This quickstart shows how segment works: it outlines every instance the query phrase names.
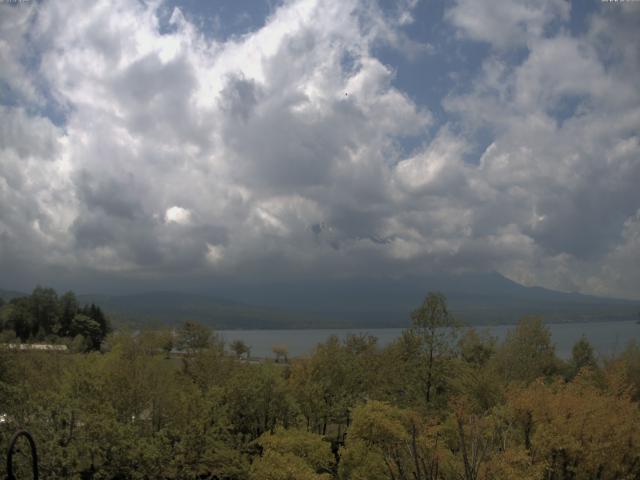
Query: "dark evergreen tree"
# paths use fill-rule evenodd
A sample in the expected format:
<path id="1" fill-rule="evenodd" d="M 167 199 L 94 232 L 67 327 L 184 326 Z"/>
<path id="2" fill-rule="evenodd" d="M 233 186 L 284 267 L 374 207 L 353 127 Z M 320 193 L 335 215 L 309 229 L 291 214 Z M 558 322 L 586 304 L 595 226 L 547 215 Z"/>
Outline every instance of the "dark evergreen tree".
<path id="1" fill-rule="evenodd" d="M 31 310 L 35 320 L 31 334 L 35 336 L 53 333 L 54 327 L 58 322 L 58 296 L 54 289 L 37 286 L 32 293 L 30 300 Z"/>
<path id="2" fill-rule="evenodd" d="M 13 298 L 10 303 L 11 309 L 7 323 L 6 328 L 15 331 L 17 337 L 24 341 L 28 340 L 31 336 L 34 329 L 37 330 L 36 321 L 33 315 L 29 297 Z"/>
<path id="3" fill-rule="evenodd" d="M 99 349 L 102 342 L 111 329 L 109 320 L 99 306 L 92 304 L 80 307 L 74 293 L 70 291 L 59 297 L 54 289 L 37 286 L 30 296 L 12 298 L 5 309 L 5 323 L 2 327 L 8 330 L 13 330 L 22 341 L 42 338 L 52 334 L 62 337 L 73 337 L 80 335 L 85 339 L 89 349 Z"/>
<path id="4" fill-rule="evenodd" d="M 71 325 L 71 335 L 74 336 L 80 335 L 85 338 L 89 350 L 99 350 L 103 337 L 99 324 L 92 318 L 83 314 L 77 314 L 74 318 Z"/>
<path id="5" fill-rule="evenodd" d="M 60 327 L 58 333 L 61 336 L 69 336 L 72 321 L 77 314 L 79 309 L 78 301 L 75 295 L 71 290 L 60 297 L 59 304 L 59 317 Z"/>

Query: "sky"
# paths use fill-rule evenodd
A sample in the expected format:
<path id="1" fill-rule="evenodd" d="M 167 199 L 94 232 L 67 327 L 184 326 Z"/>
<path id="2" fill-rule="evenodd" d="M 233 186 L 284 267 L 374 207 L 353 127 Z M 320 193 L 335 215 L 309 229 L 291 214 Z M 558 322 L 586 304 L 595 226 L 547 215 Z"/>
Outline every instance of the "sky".
<path id="1" fill-rule="evenodd" d="M 337 0 L 101 1 L 67 0 L 0 2 L 0 288 L 31 289 L 37 283 L 84 292 L 182 288 L 212 289 L 221 284 L 300 284 L 309 281 L 403 278 L 422 274 L 497 272 L 524 285 L 640 300 L 640 2 L 489 0 Z"/>

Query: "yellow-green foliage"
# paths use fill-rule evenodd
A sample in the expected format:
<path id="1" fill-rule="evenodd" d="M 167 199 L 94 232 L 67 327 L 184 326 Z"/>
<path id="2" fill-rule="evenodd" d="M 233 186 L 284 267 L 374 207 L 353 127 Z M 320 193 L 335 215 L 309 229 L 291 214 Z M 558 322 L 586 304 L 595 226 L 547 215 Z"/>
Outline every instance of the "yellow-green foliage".
<path id="1" fill-rule="evenodd" d="M 273 451 L 268 451 L 262 456 L 256 459 L 251 467 L 250 476 L 250 480 L 328 480 L 332 477 L 327 474 L 318 474 L 302 458 L 290 453 L 280 453 Z"/>
<path id="2" fill-rule="evenodd" d="M 239 354 L 226 354 L 217 338 L 198 326 L 190 328 L 198 334 L 185 355 L 169 355 L 174 336 L 168 331 L 111 334 L 102 353 L 0 352 L 0 445 L 4 448 L 16 428 L 26 428 L 34 435 L 39 448 L 41 479 L 279 480 L 571 480 L 640 478 L 640 366 L 640 349 L 633 344 L 620 355 L 599 364 L 586 340 L 581 340 L 566 364 L 556 357 L 545 326 L 535 319 L 525 319 L 502 344 L 472 332 L 464 332 L 457 343 L 446 344 L 430 326 L 426 306 L 413 330 L 383 349 L 370 337 L 331 338 L 307 358 L 289 359 L 289 363 L 249 362 Z M 18 478 L 28 478 L 27 457 L 17 455 Z M 0 479 L 6 475 L 4 462 L 0 464 Z M 434 354 L 430 370 L 425 363 Z"/>
<path id="3" fill-rule="evenodd" d="M 304 478 L 319 480 L 332 478 L 328 474 L 333 470 L 335 459 L 331 452 L 329 443 L 323 440 L 321 436 L 298 429 L 287 429 L 279 428 L 273 433 L 265 433 L 256 441 L 263 449 L 263 455 L 253 463 L 251 471 L 251 479 L 260 480 L 293 479 Z"/>

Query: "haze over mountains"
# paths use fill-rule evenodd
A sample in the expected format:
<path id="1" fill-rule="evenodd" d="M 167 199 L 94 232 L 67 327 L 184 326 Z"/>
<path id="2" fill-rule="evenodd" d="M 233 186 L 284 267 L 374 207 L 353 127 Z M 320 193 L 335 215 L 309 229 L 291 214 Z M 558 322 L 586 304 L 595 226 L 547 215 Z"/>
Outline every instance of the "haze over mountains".
<path id="1" fill-rule="evenodd" d="M 247 328 L 281 328 L 402 327 L 408 325 L 410 312 L 417 307 L 428 291 L 441 291 L 446 295 L 451 309 L 458 319 L 466 323 L 480 325 L 515 322 L 524 315 L 539 315 L 549 322 L 591 321 L 600 320 L 631 320 L 639 318 L 640 302 L 560 292 L 537 287 L 525 287 L 497 273 L 484 274 L 442 275 L 424 276 L 395 280 L 347 279 L 330 283 L 312 282 L 293 284 L 266 283 L 250 285 L 222 285 L 210 292 L 158 291 L 121 295 L 79 294 L 80 303 L 97 303 L 119 324 L 138 327 L 147 324 L 174 324 L 187 319 L 197 320 L 218 329 Z M 21 293 L 3 290 L 0 294 L 6 299 Z"/>

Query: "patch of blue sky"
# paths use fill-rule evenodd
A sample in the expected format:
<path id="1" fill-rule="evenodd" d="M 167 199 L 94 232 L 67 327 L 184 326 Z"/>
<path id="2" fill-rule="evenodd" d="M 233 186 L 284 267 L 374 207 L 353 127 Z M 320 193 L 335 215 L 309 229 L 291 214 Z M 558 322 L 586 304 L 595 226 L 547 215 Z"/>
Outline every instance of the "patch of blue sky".
<path id="1" fill-rule="evenodd" d="M 264 26 L 267 19 L 283 1 L 277 0 L 222 0 L 212 1 L 190 0 L 166 0 L 159 12 L 159 17 L 161 32 L 170 32 L 174 29 L 169 22 L 175 7 L 179 8 L 186 18 L 196 26 L 207 38 L 223 41 L 252 32 Z"/>
<path id="2" fill-rule="evenodd" d="M 12 87 L 9 82 L 0 80 L 0 105 L 11 107 L 21 107 L 29 114 L 35 116 L 42 116 L 48 118 L 51 122 L 60 127 L 66 124 L 69 111 L 69 107 L 61 104 L 52 94 L 45 77 L 40 72 L 42 57 L 42 51 L 37 47 L 37 43 L 32 37 L 32 30 L 28 28 L 24 34 L 24 47 L 18 60 L 25 73 L 35 91 L 36 98 L 27 97 L 20 91 Z M 31 23 L 35 22 L 35 15 L 30 18 Z"/>
<path id="3" fill-rule="evenodd" d="M 567 26 L 572 35 L 577 36 L 585 33 L 589 27 L 590 17 L 595 13 L 601 10 L 603 6 L 603 0 L 582 0 L 580 1 L 574 1 L 570 3 L 570 19 L 566 26 Z"/>
<path id="4" fill-rule="evenodd" d="M 29 114 L 43 116 L 47 118 L 55 125 L 59 127 L 66 125 L 68 117 L 72 107 L 68 104 L 61 103 L 52 93 L 51 89 L 45 77 L 37 73 L 40 68 L 40 63 L 41 59 L 39 55 L 35 55 L 30 58 L 23 60 L 23 64 L 27 70 L 34 72 L 28 76 L 32 79 L 38 95 L 38 100 L 36 103 L 28 102 L 24 102 L 23 105 Z"/>
<path id="5" fill-rule="evenodd" d="M 446 124 L 458 121 L 443 108 L 443 100 L 449 95 L 468 91 L 481 68 L 484 60 L 490 52 L 489 46 L 483 43 L 462 40 L 456 36 L 454 29 L 443 19 L 448 4 L 441 0 L 426 2 L 419 2 L 413 12 L 413 21 L 402 28 L 409 40 L 418 44 L 429 45 L 429 49 L 423 49 L 416 55 L 408 54 L 390 46 L 378 45 L 372 53 L 381 61 L 394 70 L 393 86 L 407 94 L 418 107 L 428 109 L 432 116 L 433 122 L 422 135 L 406 136 L 397 139 L 397 146 L 404 156 L 409 156 L 419 149 L 434 136 L 437 130 Z M 485 132 L 481 132 L 477 135 L 482 138 L 481 145 L 487 143 Z M 389 2 L 385 2 L 386 7 L 392 15 L 394 6 Z"/>
<path id="6" fill-rule="evenodd" d="M 411 40 L 421 43 L 427 43 L 432 47 L 428 53 L 413 57 L 387 46 L 380 46 L 375 52 L 376 56 L 395 71 L 393 82 L 395 87 L 407 93 L 417 105 L 428 108 L 433 115 L 434 121 L 429 133 L 433 134 L 435 130 L 445 124 L 455 133 L 463 134 L 469 143 L 469 148 L 464 155 L 464 161 L 471 164 L 479 164 L 482 155 L 494 139 L 494 133 L 488 128 L 477 128 L 474 132 L 464 131 L 459 118 L 444 110 L 443 101 L 447 96 L 469 91 L 485 60 L 492 54 L 498 54 L 505 63 L 513 67 L 527 60 L 529 52 L 526 46 L 497 53 L 491 51 L 489 44 L 460 38 L 444 19 L 449 3 L 439 0 L 419 2 L 413 13 L 413 22 L 404 27 L 404 31 Z M 572 2 L 570 19 L 567 23 L 559 19 L 548 26 L 545 32 L 546 37 L 556 35 L 564 29 L 571 35 L 581 35 L 587 30 L 590 16 L 600 8 L 600 1 Z M 588 103 L 585 96 L 568 96 L 562 98 L 550 113 L 559 125 L 582 111 Z M 407 155 L 424 144 L 425 137 L 414 136 L 397 139 L 400 147 Z M 395 2 L 385 1 L 382 6 L 393 13 Z"/>
<path id="7" fill-rule="evenodd" d="M 0 105 L 7 107 L 15 107 L 20 106 L 20 103 L 18 97 L 9 84 L 6 80 L 0 79 Z"/>
<path id="8" fill-rule="evenodd" d="M 18 108 L 22 108 L 29 116 L 39 116 L 48 118 L 53 124 L 59 127 L 63 127 L 66 125 L 68 116 L 70 112 L 68 108 L 63 106 L 52 97 L 48 90 L 44 89 L 39 92 L 42 101 L 35 103 L 26 100 L 20 93 L 13 90 L 9 84 L 5 81 L 0 79 L 0 105 L 5 107 Z"/>
<path id="9" fill-rule="evenodd" d="M 468 164 L 479 165 L 481 160 L 482 156 L 490 145 L 494 142 L 495 136 L 491 129 L 482 127 L 475 130 L 466 138 L 468 143 L 469 147 L 463 154 L 463 161 Z"/>
<path id="10" fill-rule="evenodd" d="M 346 49 L 340 59 L 341 67 L 343 72 L 350 74 L 354 73 L 358 70 L 359 66 L 358 58 Z"/>
<path id="11" fill-rule="evenodd" d="M 589 96 L 585 95 L 564 95 L 554 102 L 553 106 L 547 113 L 556 120 L 558 126 L 562 127 L 565 121 L 582 114 L 590 108 L 589 104 L 590 100 Z"/>
<path id="12" fill-rule="evenodd" d="M 67 123 L 67 119 L 72 111 L 71 107 L 61 104 L 49 95 L 48 91 L 44 92 L 45 102 L 42 108 L 34 109 L 34 113 L 47 117 L 52 123 L 58 127 L 64 127 Z"/>

